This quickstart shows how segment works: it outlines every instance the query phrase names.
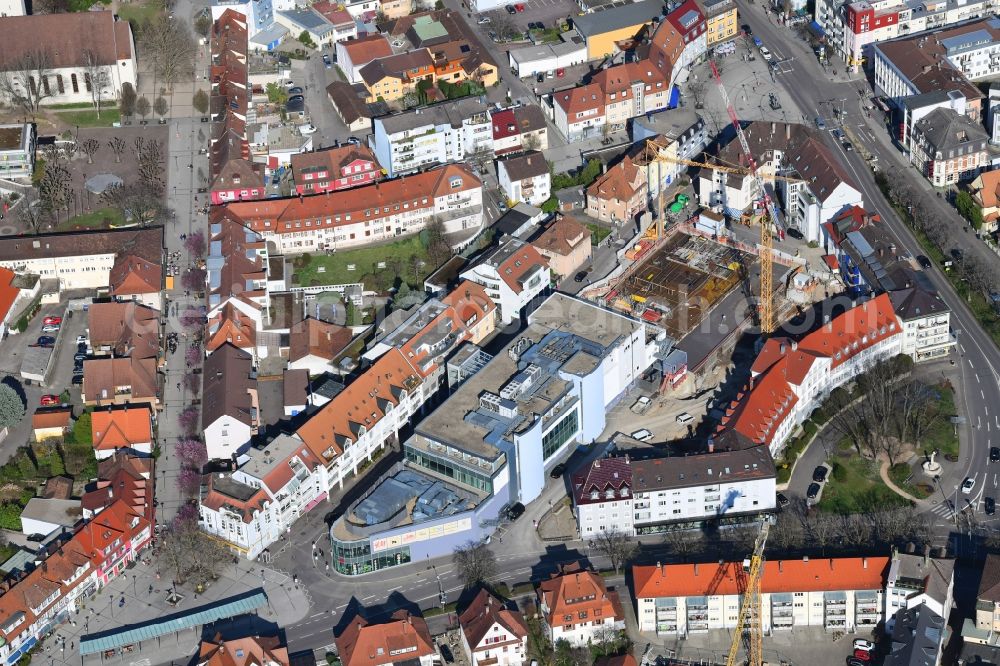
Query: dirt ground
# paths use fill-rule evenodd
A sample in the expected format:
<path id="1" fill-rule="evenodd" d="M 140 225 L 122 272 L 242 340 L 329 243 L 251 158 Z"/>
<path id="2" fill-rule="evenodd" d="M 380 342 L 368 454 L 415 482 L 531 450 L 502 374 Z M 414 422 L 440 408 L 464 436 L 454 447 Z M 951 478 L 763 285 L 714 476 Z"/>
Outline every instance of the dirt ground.
<path id="1" fill-rule="evenodd" d="M 91 138 L 96 139 L 100 145 L 91 164 L 85 154 L 78 152 L 68 165 L 75 194 L 74 201 L 68 212 L 61 215 L 58 222 L 53 224 L 45 223 L 39 231 L 68 231 L 85 228 L 96 228 L 92 225 L 82 226 L 65 224 L 67 219 L 107 207 L 100 196 L 87 191 L 84 185 L 87 179 L 99 174 L 112 174 L 121 178 L 126 185 L 133 182 L 138 171 L 135 144 L 136 138 L 141 137 L 147 141 L 161 141 L 164 158 L 164 180 L 167 167 L 166 161 L 169 157 L 168 130 L 166 126 L 152 125 L 115 128 L 81 128 L 78 134 L 74 131 L 78 145 Z M 16 205 L 0 224 L 0 235 L 13 235 L 32 232 L 19 219 Z M 120 137 L 127 145 L 120 162 L 116 162 L 116 156 L 109 146 L 109 141 L 114 137 Z M 44 161 L 44 146 L 37 154 Z"/>

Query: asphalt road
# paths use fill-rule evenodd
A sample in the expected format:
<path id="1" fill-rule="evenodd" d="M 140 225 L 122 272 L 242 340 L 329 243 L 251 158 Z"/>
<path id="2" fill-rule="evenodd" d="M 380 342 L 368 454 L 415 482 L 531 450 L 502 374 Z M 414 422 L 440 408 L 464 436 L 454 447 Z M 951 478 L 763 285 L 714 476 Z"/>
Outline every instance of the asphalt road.
<path id="1" fill-rule="evenodd" d="M 979 506 L 987 488 L 996 488 L 997 479 L 988 462 L 989 446 L 1000 445 L 1000 409 L 994 399 L 1000 392 L 1000 352 L 938 268 L 927 270 L 930 280 L 952 312 L 951 327 L 958 340 L 957 353 L 953 358 L 960 366 L 960 409 L 969 422 L 960 428 L 963 441 L 958 463 L 941 479 L 941 489 L 947 500 L 960 509 L 970 504 L 975 508 Z M 785 64 L 777 77 L 803 112 L 831 118 L 833 106 L 847 112 L 841 121 L 874 140 L 864 146 L 878 156 L 881 167 L 901 164 L 900 156 L 891 146 L 877 116 L 869 119 L 860 105 L 859 87 L 870 91 L 865 81 L 837 81 L 819 65 L 806 44 L 787 29 L 768 21 L 760 6 L 739 2 L 741 17 Z M 858 152 L 848 151 L 827 131 L 824 139 L 854 178 L 865 199 L 865 208 L 881 216 L 901 248 L 915 255 L 924 253 L 920 245 L 883 196 L 875 183 L 872 172 Z M 927 196 L 956 227 L 955 245 L 969 252 L 981 253 L 994 263 L 999 260 L 970 234 L 959 231 L 962 224 L 944 202 L 928 191 Z M 914 169 L 901 169 L 900 174 L 911 179 L 922 191 L 927 191 L 926 181 Z M 965 477 L 974 477 L 977 483 L 973 493 L 964 496 L 958 488 Z M 935 528 L 943 531 L 954 524 L 936 513 Z M 980 521 L 987 518 L 979 512 Z"/>

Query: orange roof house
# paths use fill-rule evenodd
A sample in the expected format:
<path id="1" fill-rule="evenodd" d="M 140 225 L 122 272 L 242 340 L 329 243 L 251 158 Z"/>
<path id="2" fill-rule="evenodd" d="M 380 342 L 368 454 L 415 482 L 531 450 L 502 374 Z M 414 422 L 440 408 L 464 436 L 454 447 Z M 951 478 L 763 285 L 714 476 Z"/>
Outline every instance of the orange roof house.
<path id="1" fill-rule="evenodd" d="M 351 329 L 310 317 L 291 327 L 289 339 L 288 365 L 289 369 L 304 369 L 313 374 L 319 374 L 333 368 L 330 364 L 350 343 L 353 337 Z"/>
<path id="2" fill-rule="evenodd" d="M 592 570 L 585 570 L 579 563 L 563 564 L 559 571 L 538 587 L 537 592 L 549 635 L 549 639 L 554 642 L 564 638 L 572 644 L 586 644 L 595 633 L 603 628 L 623 628 L 624 618 L 623 609 L 617 591 L 608 590 L 602 577 Z"/>
<path id="3" fill-rule="evenodd" d="M 13 285 L 16 275 L 14 272 L 6 268 L 0 268 L 0 333 L 3 330 L 3 326 L 7 324 L 9 318 L 12 314 L 12 308 L 17 299 L 20 292 L 19 288 Z"/>
<path id="4" fill-rule="evenodd" d="M 147 405 L 126 405 L 122 407 L 111 407 L 95 410 L 92 414 L 92 435 L 95 454 L 99 460 L 108 457 L 120 449 L 129 449 L 139 453 L 150 454 L 152 445 L 152 412 Z"/>
<path id="5" fill-rule="evenodd" d="M 422 657 L 429 657 L 437 652 L 423 617 L 411 615 L 406 609 L 394 612 L 389 621 L 378 624 L 371 624 L 360 615 L 352 620 L 336 640 L 339 653 L 344 666 L 382 666 L 390 664 L 405 663 L 410 664 Z"/>
<path id="6" fill-rule="evenodd" d="M 289 666 L 290 662 L 287 647 L 283 646 L 278 636 L 255 636 L 226 640 L 218 632 L 212 640 L 203 640 L 199 647 L 198 664 L 206 666 Z"/>
<path id="7" fill-rule="evenodd" d="M 635 165 L 631 157 L 626 155 L 619 163 L 609 169 L 587 188 L 587 212 L 592 216 L 603 221 L 621 223 L 629 222 L 640 212 L 646 209 L 646 200 L 647 184 L 643 171 Z"/>
<path id="8" fill-rule="evenodd" d="M 586 226 L 570 216 L 561 216 L 552 223 L 537 237 L 531 243 L 548 262 L 553 273 L 562 276 L 566 276 L 577 270 L 589 260 L 592 254 L 591 232 Z"/>
<path id="9" fill-rule="evenodd" d="M 159 307 L 159 295 L 162 288 L 162 266 L 132 254 L 128 254 L 117 257 L 109 276 L 110 293 L 114 298 L 127 299 L 134 297 L 148 305 Z M 146 299 L 156 295 L 155 302 L 151 302 Z"/>
<path id="10" fill-rule="evenodd" d="M 1000 170 L 981 172 L 970 185 L 970 191 L 975 201 L 981 209 L 983 220 L 984 231 L 993 231 L 997 229 L 1000 218 Z"/>
<path id="11" fill-rule="evenodd" d="M 252 355 L 256 355 L 256 338 L 257 326 L 254 319 L 245 314 L 229 300 L 222 307 L 214 316 L 209 319 L 207 327 L 207 339 L 205 345 L 206 351 L 210 354 L 225 344 L 230 344 Z"/>
<path id="12" fill-rule="evenodd" d="M 38 441 L 49 438 L 54 438 L 63 436 L 70 426 L 72 418 L 72 408 L 60 408 L 46 410 L 40 409 L 35 411 L 32 415 L 32 427 L 35 438 Z"/>

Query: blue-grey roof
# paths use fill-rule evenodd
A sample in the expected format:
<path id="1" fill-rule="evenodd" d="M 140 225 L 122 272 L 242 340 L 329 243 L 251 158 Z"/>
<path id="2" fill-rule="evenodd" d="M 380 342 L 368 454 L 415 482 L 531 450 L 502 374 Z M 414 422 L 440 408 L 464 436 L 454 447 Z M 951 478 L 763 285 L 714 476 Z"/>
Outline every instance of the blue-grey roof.
<path id="1" fill-rule="evenodd" d="M 952 55 L 959 51 L 980 46 L 984 44 L 988 44 L 993 41 L 992 36 L 988 31 L 982 29 L 945 38 L 940 40 L 941 45 L 945 48 L 948 55 Z"/>
<path id="2" fill-rule="evenodd" d="M 333 25 L 326 18 L 316 11 L 311 9 L 301 9 L 280 11 L 278 14 L 292 22 L 296 25 L 315 33 L 320 34 L 325 34 L 333 30 Z"/>
<path id="3" fill-rule="evenodd" d="M 646 23 L 662 14 L 663 4 L 658 0 L 642 0 L 644 1 L 623 6 L 606 9 L 582 16 L 573 18 L 574 27 L 584 38 L 596 35 Z"/>
<path id="4" fill-rule="evenodd" d="M 249 613 L 267 603 L 267 597 L 261 590 L 230 601 L 164 617 L 141 625 L 125 626 L 119 629 L 81 637 L 80 642 L 80 652 L 81 656 L 97 653 L 171 634 L 184 630 Z"/>

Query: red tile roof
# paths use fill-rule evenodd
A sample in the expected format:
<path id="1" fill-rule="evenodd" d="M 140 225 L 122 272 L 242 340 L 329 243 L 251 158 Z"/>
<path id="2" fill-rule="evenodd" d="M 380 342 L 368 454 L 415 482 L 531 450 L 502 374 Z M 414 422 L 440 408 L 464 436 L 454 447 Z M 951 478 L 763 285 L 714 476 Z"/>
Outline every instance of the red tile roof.
<path id="1" fill-rule="evenodd" d="M 351 329 L 309 317 L 291 327 L 289 339 L 289 351 L 288 360 L 292 362 L 297 361 L 311 355 L 329 361 L 337 357 L 350 343 L 353 337 Z"/>
<path id="2" fill-rule="evenodd" d="M 405 394 L 418 389 L 422 381 L 417 373 L 399 349 L 391 349 L 326 405 L 308 421 L 300 427 L 296 433 L 319 458 L 328 464 L 342 453 L 344 446 L 357 440 L 362 427 L 370 429 L 384 417 L 388 408 L 398 406 Z"/>
<path id="3" fill-rule="evenodd" d="M 460 193 L 481 188 L 481 181 L 463 164 L 450 164 L 439 168 L 373 185 L 314 196 L 231 203 L 225 207 L 228 212 L 254 230 L 281 233 L 299 233 L 302 229 L 297 224 L 308 220 L 312 229 L 330 228 L 363 220 L 379 223 L 381 219 L 400 214 L 401 210 L 433 209 L 435 197 Z M 461 185 L 453 188 L 451 184 L 453 179 L 460 179 Z"/>
<path id="4" fill-rule="evenodd" d="M 146 294 L 159 293 L 162 288 L 162 266 L 137 256 L 129 254 L 117 257 L 109 278 L 111 296 L 129 296 L 135 294 Z"/>
<path id="5" fill-rule="evenodd" d="M 796 342 L 784 337 L 771 338 L 765 344 L 751 368 L 753 378 L 727 410 L 721 421 L 717 433 L 734 430 L 749 438 L 754 444 L 770 444 L 772 436 L 797 401 L 792 385 L 799 385 L 817 359 L 828 359 L 833 369 L 859 353 L 902 331 L 888 294 L 882 294 L 851 309 Z"/>
<path id="6" fill-rule="evenodd" d="M 884 578 L 890 561 L 888 557 L 852 557 L 848 558 L 825 558 L 785 560 L 769 560 L 765 562 L 761 582 L 761 592 L 774 593 L 881 589 L 884 585 Z M 633 566 L 635 598 L 681 597 L 741 594 L 742 562 L 713 562 L 698 564 L 676 564 L 657 566 Z"/>
<path id="7" fill-rule="evenodd" d="M 217 634 L 213 640 L 203 640 L 200 645 L 198 663 L 207 666 L 289 666 L 290 662 L 287 647 L 283 646 L 278 636 L 253 636 L 227 640 L 223 639 L 221 634 Z"/>
<path id="8" fill-rule="evenodd" d="M 573 475 L 572 484 L 575 505 L 606 502 L 604 494 L 607 490 L 614 490 L 617 494 L 623 487 L 631 488 L 632 482 L 632 467 L 630 459 L 626 456 L 600 459 L 593 461 L 583 472 Z M 594 490 L 600 493 L 599 499 L 591 499 L 591 494 Z"/>
<path id="9" fill-rule="evenodd" d="M 137 444 L 151 444 L 153 438 L 152 434 L 151 411 L 147 405 L 134 405 L 121 408 L 104 408 L 96 410 L 92 413 L 92 431 L 93 445 L 96 450 L 111 450 L 130 447 Z"/>
<path id="10" fill-rule="evenodd" d="M 596 618 L 603 620 L 610 617 L 620 620 L 624 619 L 623 610 L 617 592 L 607 590 L 604 580 L 595 572 L 583 569 L 579 563 L 561 565 L 560 571 L 538 587 L 538 594 L 548 608 L 547 620 L 550 626 L 570 624 L 581 624 L 588 625 Z M 569 621 L 563 616 L 573 616 Z M 586 619 L 580 619 L 583 612 Z"/>
<path id="11" fill-rule="evenodd" d="M 379 666 L 386 664 L 415 660 L 435 653 L 435 648 L 424 619 L 410 614 L 404 610 L 394 612 L 389 621 L 381 624 L 369 624 L 367 620 L 359 616 L 352 620 L 336 640 L 343 666 Z"/>
<path id="12" fill-rule="evenodd" d="M 349 56 L 352 63 L 355 67 L 362 66 L 375 59 L 392 55 L 392 50 L 388 40 L 382 34 L 371 34 L 367 36 L 340 43 Z"/>
<path id="13" fill-rule="evenodd" d="M 32 414 L 32 428 L 36 430 L 40 429 L 61 428 L 68 428 L 72 415 L 72 408 L 55 408 L 53 409 L 39 409 Z"/>
<path id="14" fill-rule="evenodd" d="M 481 589 L 477 595 L 459 617 L 459 623 L 469 645 L 474 650 L 482 643 L 483 639 L 494 626 L 498 624 L 518 639 L 522 639 L 527 636 L 527 628 L 522 614 L 516 610 L 507 609 L 502 601 L 492 595 L 485 589 Z M 506 642 L 491 643 L 490 648 L 502 649 Z"/>
<path id="15" fill-rule="evenodd" d="M 11 308 L 16 300 L 20 291 L 17 287 L 13 286 L 12 282 L 16 276 L 14 272 L 6 268 L 0 268 L 0 321 L 5 320 L 10 312 Z"/>
<path id="16" fill-rule="evenodd" d="M 521 293 L 523 287 L 520 279 L 536 268 L 549 266 L 547 261 L 531 244 L 524 244 L 504 261 L 497 266 L 498 276 L 516 293 Z"/>
<path id="17" fill-rule="evenodd" d="M 619 163 L 609 169 L 586 189 L 588 198 L 594 198 L 600 200 L 615 200 L 627 202 L 631 200 L 639 190 L 644 188 L 645 181 L 639 168 L 635 165 L 630 156 L 626 155 Z"/>
<path id="18" fill-rule="evenodd" d="M 578 114 L 597 109 L 603 113 L 605 102 L 604 92 L 598 84 L 591 83 L 568 90 L 559 92 L 554 94 L 555 101 L 565 112 L 569 123 L 575 123 L 578 119 Z M 585 116 L 589 118 L 597 117 L 601 113 Z"/>

